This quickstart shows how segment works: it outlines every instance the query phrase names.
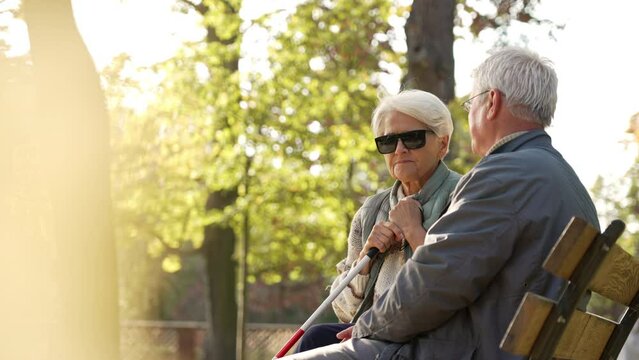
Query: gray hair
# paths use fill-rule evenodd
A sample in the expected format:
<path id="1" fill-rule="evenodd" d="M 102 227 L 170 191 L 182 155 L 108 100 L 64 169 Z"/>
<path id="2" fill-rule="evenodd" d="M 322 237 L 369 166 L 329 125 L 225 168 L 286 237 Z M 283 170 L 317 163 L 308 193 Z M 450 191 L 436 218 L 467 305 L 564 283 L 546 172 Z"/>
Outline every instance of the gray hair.
<path id="1" fill-rule="evenodd" d="M 445 104 L 436 96 L 428 92 L 420 90 L 405 90 L 399 93 L 400 94 L 383 97 L 373 113 L 371 124 L 374 135 L 379 137 L 380 124 L 385 119 L 394 111 L 408 115 L 425 124 L 434 131 L 437 136 L 442 137 L 448 135 L 450 140 L 453 130 L 453 124 L 450 112 Z"/>
<path id="2" fill-rule="evenodd" d="M 505 97 L 505 105 L 513 115 L 541 125 L 545 127 L 550 125 L 556 108 L 558 79 L 551 61 L 533 52 L 523 48 L 507 47 L 494 53 L 473 71 L 473 76 L 475 80 L 475 91 L 485 91 L 491 89 L 498 89 Z"/>

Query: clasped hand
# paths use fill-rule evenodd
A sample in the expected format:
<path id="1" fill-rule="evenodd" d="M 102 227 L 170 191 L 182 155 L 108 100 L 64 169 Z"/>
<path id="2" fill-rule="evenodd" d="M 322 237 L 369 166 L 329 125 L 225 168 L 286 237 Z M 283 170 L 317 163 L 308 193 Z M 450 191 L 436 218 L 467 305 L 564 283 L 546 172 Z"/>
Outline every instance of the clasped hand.
<path id="1" fill-rule="evenodd" d="M 366 255 L 371 248 L 375 247 L 382 253 L 401 246 L 403 239 L 407 241 L 413 250 L 418 246 L 423 244 L 425 232 L 422 226 L 421 214 L 421 210 L 419 202 L 411 198 L 403 198 L 389 213 L 389 221 L 387 221 L 375 224 L 359 256 L 360 261 Z M 370 264 L 361 270 L 360 274 L 365 275 L 370 272 L 371 265 Z"/>

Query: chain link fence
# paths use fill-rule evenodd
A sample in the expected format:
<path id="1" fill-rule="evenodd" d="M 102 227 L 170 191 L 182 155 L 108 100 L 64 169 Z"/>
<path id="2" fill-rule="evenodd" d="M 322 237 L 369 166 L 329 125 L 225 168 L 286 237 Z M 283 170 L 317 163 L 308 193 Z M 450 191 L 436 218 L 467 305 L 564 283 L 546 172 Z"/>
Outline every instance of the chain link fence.
<path id="1" fill-rule="evenodd" d="M 121 360 L 204 360 L 204 347 L 207 330 L 206 323 L 200 322 L 126 321 L 121 324 Z M 280 324 L 246 324 L 245 360 L 270 360 L 293 334 L 297 329 L 298 325 Z M 639 359 L 639 324 L 635 326 L 619 358 L 621 360 Z"/>
<path id="2" fill-rule="evenodd" d="M 299 327 L 298 325 L 280 324 L 247 324 L 245 344 L 245 360 L 259 360 L 266 359 L 270 360 L 282 347 L 290 338 Z"/>
<path id="3" fill-rule="evenodd" d="M 121 360 L 199 360 L 204 359 L 204 352 L 207 330 L 206 324 L 202 322 L 158 321 L 126 321 L 121 324 Z M 247 324 L 246 328 L 245 353 L 245 360 L 254 360 L 271 359 L 297 329 L 297 325 L 277 324 Z"/>

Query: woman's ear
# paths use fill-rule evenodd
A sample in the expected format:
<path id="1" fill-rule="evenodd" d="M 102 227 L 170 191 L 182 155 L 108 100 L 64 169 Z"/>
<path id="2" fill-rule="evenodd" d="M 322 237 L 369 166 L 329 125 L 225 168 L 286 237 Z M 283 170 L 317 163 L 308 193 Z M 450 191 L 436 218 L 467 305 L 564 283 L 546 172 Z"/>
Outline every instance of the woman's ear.
<path id="1" fill-rule="evenodd" d="M 441 137 L 439 143 L 440 147 L 438 152 L 438 156 L 440 160 L 444 160 L 442 159 L 447 155 L 448 151 L 448 145 L 450 140 L 450 136 L 448 135 L 444 135 L 446 136 Z"/>

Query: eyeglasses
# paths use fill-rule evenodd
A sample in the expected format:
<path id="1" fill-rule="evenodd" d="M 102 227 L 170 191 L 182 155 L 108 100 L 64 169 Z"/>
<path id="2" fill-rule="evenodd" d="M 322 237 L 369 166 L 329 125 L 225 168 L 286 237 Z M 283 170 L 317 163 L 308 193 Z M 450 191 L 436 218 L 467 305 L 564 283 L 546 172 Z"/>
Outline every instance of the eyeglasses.
<path id="1" fill-rule="evenodd" d="M 471 108 L 472 100 L 479 96 L 484 94 L 490 91 L 490 89 L 488 90 L 486 90 L 469 98 L 465 101 L 462 104 L 463 109 L 467 112 L 470 112 Z"/>
<path id="2" fill-rule="evenodd" d="M 435 133 L 431 130 L 422 129 L 420 130 L 415 130 L 397 134 L 386 135 L 375 138 L 376 145 L 379 153 L 384 154 L 388 154 L 395 151 L 399 140 L 401 140 L 404 146 L 408 149 L 417 149 L 426 145 L 426 132 Z"/>

